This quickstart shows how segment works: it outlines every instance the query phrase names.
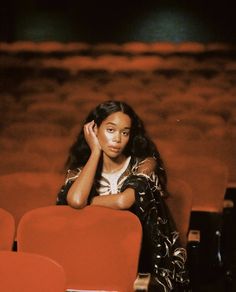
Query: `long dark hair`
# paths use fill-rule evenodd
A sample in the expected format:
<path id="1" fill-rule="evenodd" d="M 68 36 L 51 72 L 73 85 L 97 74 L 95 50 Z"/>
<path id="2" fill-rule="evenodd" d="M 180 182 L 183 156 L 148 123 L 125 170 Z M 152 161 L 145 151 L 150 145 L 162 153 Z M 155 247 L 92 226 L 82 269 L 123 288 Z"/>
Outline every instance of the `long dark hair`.
<path id="1" fill-rule="evenodd" d="M 110 100 L 104 102 L 100 104 L 94 109 L 90 112 L 86 119 L 84 123 L 85 124 L 94 120 L 95 124 L 99 127 L 104 120 L 110 115 L 116 112 L 121 112 L 129 116 L 131 120 L 131 128 L 129 141 L 124 151 L 124 155 L 128 157 L 129 156 L 140 158 L 153 157 L 157 160 L 157 167 L 156 171 L 159 176 L 162 187 L 166 190 L 166 173 L 163 164 L 162 160 L 155 144 L 148 136 L 144 126 L 143 122 L 131 107 L 127 103 L 119 101 Z M 84 136 L 83 127 L 79 133 L 75 142 L 70 149 L 68 158 L 66 162 L 66 168 L 73 169 L 80 167 L 85 165 L 90 155 L 91 151 L 86 141 Z"/>

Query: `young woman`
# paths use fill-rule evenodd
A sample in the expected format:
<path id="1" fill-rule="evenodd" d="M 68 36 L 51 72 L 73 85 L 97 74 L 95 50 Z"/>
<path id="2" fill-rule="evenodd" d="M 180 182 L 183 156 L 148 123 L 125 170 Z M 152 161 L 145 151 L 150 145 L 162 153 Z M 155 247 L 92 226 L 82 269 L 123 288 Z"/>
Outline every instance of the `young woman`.
<path id="1" fill-rule="evenodd" d="M 88 116 L 83 127 L 70 151 L 66 166 L 68 170 L 66 180 L 58 195 L 57 205 L 67 204 L 74 208 L 82 208 L 88 204 L 103 206 L 116 209 L 127 209 L 135 213 L 139 218 L 143 227 L 143 246 L 140 261 L 140 271 L 152 273 L 157 291 L 171 291 L 184 286 L 189 282 L 185 268 L 186 256 L 186 250 L 180 246 L 178 240 L 178 233 L 175 228 L 165 203 L 165 198 L 168 194 L 166 186 L 166 174 L 157 148 L 147 135 L 143 123 L 131 107 L 124 102 L 116 101 L 106 101 L 95 108 Z"/>

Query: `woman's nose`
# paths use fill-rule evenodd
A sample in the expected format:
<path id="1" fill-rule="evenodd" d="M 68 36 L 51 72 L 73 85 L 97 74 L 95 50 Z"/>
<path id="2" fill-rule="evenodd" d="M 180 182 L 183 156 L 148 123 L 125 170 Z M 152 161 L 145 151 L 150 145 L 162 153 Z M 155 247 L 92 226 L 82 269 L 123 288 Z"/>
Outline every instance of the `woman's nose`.
<path id="1" fill-rule="evenodd" d="M 119 143 L 121 141 L 121 137 L 120 133 L 115 133 L 114 138 L 113 136 L 113 141 Z"/>

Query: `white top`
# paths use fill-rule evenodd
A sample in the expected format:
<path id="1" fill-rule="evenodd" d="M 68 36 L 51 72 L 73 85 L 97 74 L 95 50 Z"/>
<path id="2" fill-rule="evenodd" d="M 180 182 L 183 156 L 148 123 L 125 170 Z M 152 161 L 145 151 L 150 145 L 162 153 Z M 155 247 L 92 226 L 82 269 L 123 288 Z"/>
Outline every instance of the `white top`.
<path id="1" fill-rule="evenodd" d="M 122 168 L 114 172 L 110 173 L 108 173 L 102 172 L 100 183 L 100 186 L 97 191 L 98 191 L 99 195 L 117 194 L 118 193 L 120 192 L 118 181 L 121 176 L 127 168 L 130 162 L 131 156 L 129 156 L 126 160 Z"/>

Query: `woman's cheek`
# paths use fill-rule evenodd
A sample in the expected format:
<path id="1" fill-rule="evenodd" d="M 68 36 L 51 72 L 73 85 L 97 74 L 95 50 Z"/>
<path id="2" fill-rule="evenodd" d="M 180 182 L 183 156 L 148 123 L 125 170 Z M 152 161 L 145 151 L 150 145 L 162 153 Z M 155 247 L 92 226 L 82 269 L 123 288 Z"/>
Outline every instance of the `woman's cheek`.
<path id="1" fill-rule="evenodd" d="M 106 143 L 107 143 L 113 140 L 113 133 L 111 133 L 105 132 L 104 135 L 104 139 Z"/>
<path id="2" fill-rule="evenodd" d="M 112 135 L 106 132 L 101 133 L 103 134 L 98 135 L 98 139 L 100 144 L 102 148 L 107 144 L 108 144 L 108 142 L 113 138 L 109 137 Z"/>

